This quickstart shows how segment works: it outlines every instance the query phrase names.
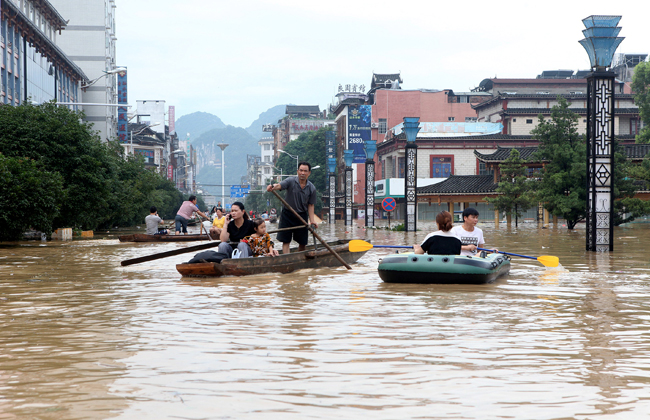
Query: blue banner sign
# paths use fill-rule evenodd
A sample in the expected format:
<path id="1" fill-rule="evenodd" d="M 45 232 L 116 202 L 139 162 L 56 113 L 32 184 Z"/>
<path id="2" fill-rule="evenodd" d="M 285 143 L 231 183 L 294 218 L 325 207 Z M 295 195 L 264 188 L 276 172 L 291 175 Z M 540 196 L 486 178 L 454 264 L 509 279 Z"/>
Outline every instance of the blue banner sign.
<path id="1" fill-rule="evenodd" d="M 371 139 L 371 105 L 348 105 L 348 141 L 347 148 L 354 151 L 354 158 L 353 163 L 365 163 L 364 141 Z"/>
<path id="2" fill-rule="evenodd" d="M 127 135 L 128 127 L 128 118 L 127 114 L 128 96 L 127 73 L 126 70 L 118 72 L 117 77 L 117 101 L 119 105 L 125 105 L 118 107 L 118 128 L 117 133 L 120 142 L 125 143 L 128 141 Z"/>
<path id="3" fill-rule="evenodd" d="M 230 189 L 230 197 L 233 198 L 242 198 L 246 196 L 250 191 L 250 185 L 238 185 L 236 186 L 231 186 Z"/>

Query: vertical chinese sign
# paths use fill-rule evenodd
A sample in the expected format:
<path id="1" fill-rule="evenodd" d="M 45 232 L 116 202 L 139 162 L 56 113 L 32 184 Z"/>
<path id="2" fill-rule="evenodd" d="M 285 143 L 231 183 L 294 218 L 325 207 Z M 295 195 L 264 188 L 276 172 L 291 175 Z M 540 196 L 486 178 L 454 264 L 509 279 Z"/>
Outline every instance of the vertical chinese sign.
<path id="1" fill-rule="evenodd" d="M 371 138 L 371 105 L 348 105 L 348 143 L 347 148 L 354 151 L 354 159 L 353 163 L 365 163 L 366 159 L 364 148 L 364 141 Z"/>
<path id="2" fill-rule="evenodd" d="M 118 72 L 118 93 L 117 91 L 118 98 L 118 119 L 118 138 L 121 143 L 126 143 L 128 139 L 128 118 L 127 114 L 128 108 L 128 97 L 127 74 L 127 70 Z"/>

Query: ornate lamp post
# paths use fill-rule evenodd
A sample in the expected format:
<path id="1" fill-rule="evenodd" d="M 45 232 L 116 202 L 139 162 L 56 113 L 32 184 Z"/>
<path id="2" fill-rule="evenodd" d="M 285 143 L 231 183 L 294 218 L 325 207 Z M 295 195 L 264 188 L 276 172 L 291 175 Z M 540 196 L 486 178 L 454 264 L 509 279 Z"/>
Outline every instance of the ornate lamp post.
<path id="1" fill-rule="evenodd" d="M 376 140 L 364 140 L 364 151 L 366 155 L 365 169 L 366 171 L 365 204 L 365 226 L 374 226 L 374 199 L 375 195 L 374 186 L 375 179 L 374 156 L 377 149 Z"/>
<path id="2" fill-rule="evenodd" d="M 614 52 L 624 38 L 617 36 L 621 29 L 618 24 L 622 16 L 602 16 L 592 15 L 582 20 L 586 28 L 583 32 L 585 38 L 579 41 L 588 53 L 592 72 L 587 78 L 587 194 L 586 219 L 586 250 L 604 252 L 613 251 L 613 216 L 614 188 L 613 184 L 614 162 L 613 138 L 614 134 L 614 91 L 615 73 L 606 69 L 611 66 Z"/>
<path id="3" fill-rule="evenodd" d="M 352 166 L 354 158 L 354 150 L 344 150 L 344 158 L 346 167 L 345 172 L 345 226 L 352 225 L 352 210 L 353 188 L 353 170 Z"/>
<path id="4" fill-rule="evenodd" d="M 405 198 L 406 204 L 405 227 L 405 231 L 416 231 L 417 219 L 417 147 L 415 140 L 420 129 L 418 117 L 404 117 L 404 131 L 407 139 L 407 143 L 405 147 L 406 162 L 405 185 Z"/>
<path id="5" fill-rule="evenodd" d="M 329 224 L 335 224 L 336 202 L 336 173 L 335 175 L 336 167 L 336 158 L 328 158 L 329 180 Z"/>

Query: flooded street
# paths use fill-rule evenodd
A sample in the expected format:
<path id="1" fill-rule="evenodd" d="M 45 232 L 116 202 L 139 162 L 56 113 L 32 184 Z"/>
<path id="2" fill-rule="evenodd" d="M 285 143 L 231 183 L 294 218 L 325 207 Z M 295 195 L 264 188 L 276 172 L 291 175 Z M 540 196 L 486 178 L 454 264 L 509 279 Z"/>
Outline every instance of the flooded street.
<path id="1" fill-rule="evenodd" d="M 650 411 L 650 221 L 642 221 L 615 229 L 614 254 L 586 253 L 584 224 L 573 232 L 560 228 L 539 229 L 537 223 L 496 229 L 492 223 L 481 223 L 488 247 L 531 256 L 556 255 L 564 269 L 549 270 L 534 260 L 513 257 L 510 275 L 486 286 L 384 284 L 377 275 L 377 259 L 394 251 L 373 248 L 349 271 L 344 268 L 307 270 L 296 273 L 206 280 L 182 279 L 174 265 L 191 259 L 191 253 L 121 268 L 121 260 L 194 245 L 181 243 L 153 244 L 119 243 L 116 236 L 68 242 L 24 242 L 0 247 L 0 419 L 333 419 L 395 419 L 418 418 L 445 419 L 643 419 Z M 379 230 L 322 225 L 318 232 L 325 238 L 361 238 L 380 244 L 408 245 L 422 240 L 434 225 L 421 223 L 417 234 Z"/>

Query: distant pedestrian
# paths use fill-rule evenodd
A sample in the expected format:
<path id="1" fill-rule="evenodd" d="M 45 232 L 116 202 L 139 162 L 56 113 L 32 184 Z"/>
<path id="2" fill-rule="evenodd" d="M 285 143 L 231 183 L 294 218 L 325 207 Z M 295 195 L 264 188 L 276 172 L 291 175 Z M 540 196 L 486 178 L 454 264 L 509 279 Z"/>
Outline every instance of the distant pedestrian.
<path id="1" fill-rule="evenodd" d="M 159 224 L 164 224 L 163 219 L 158 216 L 157 209 L 154 205 L 150 209 L 150 214 L 145 218 L 146 230 L 146 234 L 151 235 L 164 235 L 168 234 L 168 230 L 163 228 L 158 227 Z"/>

